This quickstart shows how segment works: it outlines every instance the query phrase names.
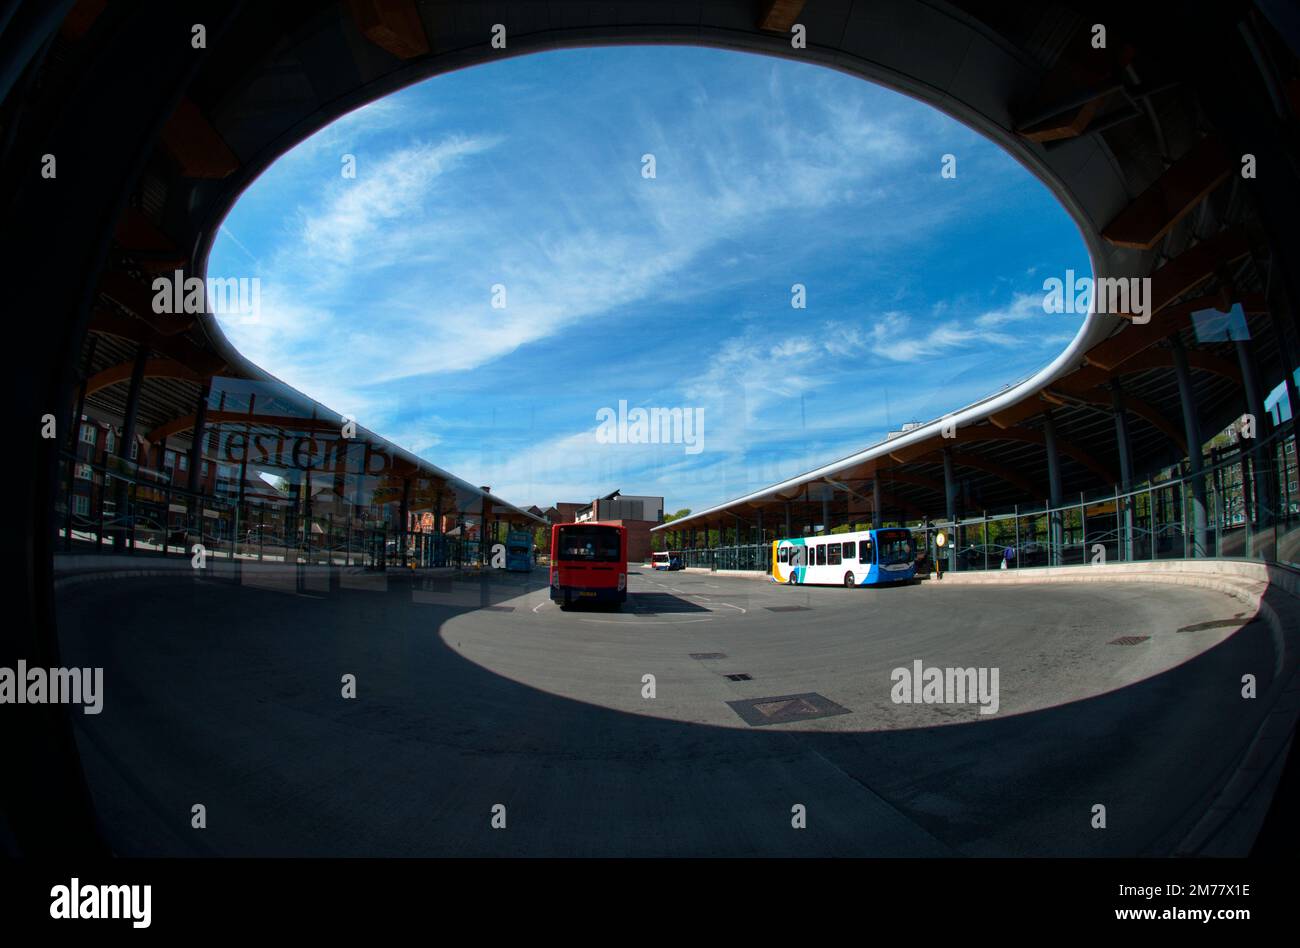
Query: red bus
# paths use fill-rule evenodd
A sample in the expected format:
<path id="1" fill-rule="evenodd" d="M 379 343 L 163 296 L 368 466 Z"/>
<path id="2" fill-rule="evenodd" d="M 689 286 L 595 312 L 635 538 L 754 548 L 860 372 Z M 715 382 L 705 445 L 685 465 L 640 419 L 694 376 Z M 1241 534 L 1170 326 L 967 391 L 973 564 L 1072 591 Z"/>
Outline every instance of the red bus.
<path id="1" fill-rule="evenodd" d="M 551 539 L 550 597 L 564 608 L 576 602 L 625 602 L 627 597 L 627 530 L 622 525 L 590 521 L 581 523 L 553 524 Z"/>

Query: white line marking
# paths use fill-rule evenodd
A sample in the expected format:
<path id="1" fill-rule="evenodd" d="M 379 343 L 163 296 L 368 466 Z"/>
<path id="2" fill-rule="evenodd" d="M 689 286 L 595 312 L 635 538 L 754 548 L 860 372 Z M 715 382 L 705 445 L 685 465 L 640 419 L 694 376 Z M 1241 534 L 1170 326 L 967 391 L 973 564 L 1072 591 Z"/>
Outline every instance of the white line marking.
<path id="1" fill-rule="evenodd" d="M 741 607 L 730 604 L 723 602 L 717 602 L 716 604 L 736 609 L 742 613 L 747 613 L 747 610 Z"/>

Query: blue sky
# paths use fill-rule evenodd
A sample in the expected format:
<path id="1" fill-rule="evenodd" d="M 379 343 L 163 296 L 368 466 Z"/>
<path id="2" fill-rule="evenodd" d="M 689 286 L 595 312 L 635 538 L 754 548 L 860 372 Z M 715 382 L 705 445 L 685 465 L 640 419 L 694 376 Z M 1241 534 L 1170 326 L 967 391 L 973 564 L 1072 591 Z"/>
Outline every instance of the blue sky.
<path id="1" fill-rule="evenodd" d="M 1042 311 L 1044 278 L 1092 272 L 1078 229 L 1044 186 L 997 146 L 933 109 L 887 89 L 817 66 L 739 53 L 676 46 L 561 51 L 513 58 L 432 79 L 351 113 L 280 158 L 240 198 L 214 242 L 208 275 L 261 278 L 261 315 L 253 325 L 223 320 L 223 328 L 239 351 L 287 383 L 435 463 L 520 505 L 586 500 L 611 490 L 665 496 L 667 509 L 702 508 L 864 448 L 904 422 L 929 420 L 1031 374 L 1065 348 L 1082 317 Z M 600 443 L 596 413 L 622 401 L 632 406 L 703 409 L 703 450 L 689 455 L 683 445 Z M 806 286 L 806 309 L 790 306 L 794 283 Z M 957 177 L 939 175 L 944 153 L 956 156 Z M 505 309 L 492 307 L 495 284 L 506 287 Z M 355 156 L 356 178 L 342 176 L 343 156 Z M 655 178 L 642 176 L 645 154 L 655 157 Z"/>

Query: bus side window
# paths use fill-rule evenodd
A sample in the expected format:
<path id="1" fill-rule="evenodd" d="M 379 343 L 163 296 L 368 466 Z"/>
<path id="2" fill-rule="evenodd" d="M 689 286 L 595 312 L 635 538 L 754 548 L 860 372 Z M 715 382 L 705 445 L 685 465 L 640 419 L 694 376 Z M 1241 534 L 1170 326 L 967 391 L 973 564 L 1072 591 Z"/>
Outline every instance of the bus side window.
<path id="1" fill-rule="evenodd" d="M 837 542 L 828 545 L 828 565 L 840 565 L 841 561 L 841 544 Z"/>
<path id="2" fill-rule="evenodd" d="M 872 560 L 872 545 L 870 540 L 863 540 L 859 542 L 859 560 L 863 563 L 870 563 Z"/>
<path id="3" fill-rule="evenodd" d="M 854 557 L 854 542 L 845 542 L 843 545 L 843 556 L 845 561 L 851 561 Z"/>
<path id="4" fill-rule="evenodd" d="M 816 547 L 816 565 L 826 565 L 826 544 L 818 544 Z"/>
<path id="5" fill-rule="evenodd" d="M 790 549 L 786 547 L 780 547 L 778 550 L 778 562 L 782 564 L 788 563 L 789 559 L 788 554 Z"/>

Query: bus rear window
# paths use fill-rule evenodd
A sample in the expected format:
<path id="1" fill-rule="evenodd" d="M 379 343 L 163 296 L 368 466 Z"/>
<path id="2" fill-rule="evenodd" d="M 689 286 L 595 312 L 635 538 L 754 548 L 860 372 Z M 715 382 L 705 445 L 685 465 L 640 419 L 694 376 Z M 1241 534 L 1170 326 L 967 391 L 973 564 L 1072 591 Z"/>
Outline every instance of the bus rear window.
<path id="1" fill-rule="evenodd" d="M 578 526 L 562 528 L 559 532 L 557 559 L 565 561 L 602 562 L 621 562 L 620 536 L 618 530 Z"/>

